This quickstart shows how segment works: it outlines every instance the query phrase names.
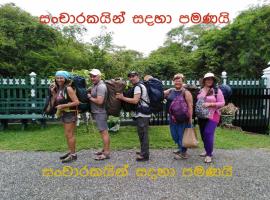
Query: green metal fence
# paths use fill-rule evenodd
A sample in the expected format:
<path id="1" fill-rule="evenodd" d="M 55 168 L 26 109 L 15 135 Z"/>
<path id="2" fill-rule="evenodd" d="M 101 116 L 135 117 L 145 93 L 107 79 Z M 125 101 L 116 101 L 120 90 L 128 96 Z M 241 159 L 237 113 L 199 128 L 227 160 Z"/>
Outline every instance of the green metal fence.
<path id="1" fill-rule="evenodd" d="M 48 94 L 48 87 L 51 81 L 47 78 L 39 78 L 36 74 L 32 72 L 28 77 L 14 78 L 0 78 L 0 120 L 17 119 L 44 119 L 45 116 L 42 115 L 43 109 L 45 103 L 45 99 Z M 264 95 L 259 95 L 262 100 L 258 100 L 259 96 L 255 98 L 253 96 L 250 101 L 246 99 L 245 101 L 241 100 L 241 93 L 237 92 L 237 95 L 232 98 L 235 102 L 240 108 L 239 114 L 237 115 L 235 120 L 238 120 L 236 124 L 241 126 L 241 119 L 252 118 L 250 113 L 254 113 L 255 111 L 251 111 L 254 108 L 246 105 L 257 105 L 256 102 L 260 102 L 260 110 L 258 108 L 256 112 L 262 112 L 267 113 L 259 117 L 268 117 L 268 118 L 264 120 L 268 123 L 269 119 L 269 106 L 266 107 L 265 102 L 268 97 L 268 93 Z M 257 88 L 262 90 L 266 88 L 267 79 L 250 80 L 236 79 L 231 80 L 224 76 L 221 80 L 222 82 L 231 86 L 235 91 L 241 89 L 246 91 L 253 90 Z M 165 110 L 151 119 L 152 124 L 168 124 L 168 114 Z M 164 88 L 168 88 L 173 87 L 173 82 L 170 80 L 163 81 Z M 199 86 L 200 84 L 198 80 L 187 80 L 186 83 Z M 122 113 L 124 119 L 130 119 L 129 113 Z M 251 124 L 245 120 L 245 124 Z"/>

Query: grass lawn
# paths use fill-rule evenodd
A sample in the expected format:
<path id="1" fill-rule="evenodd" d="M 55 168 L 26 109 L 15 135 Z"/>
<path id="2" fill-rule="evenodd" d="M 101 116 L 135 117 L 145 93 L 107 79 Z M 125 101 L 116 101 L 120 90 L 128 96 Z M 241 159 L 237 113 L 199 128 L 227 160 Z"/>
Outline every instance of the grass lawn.
<path id="1" fill-rule="evenodd" d="M 37 125 L 30 124 L 28 128 L 24 131 L 20 131 L 20 125 L 10 125 L 8 129 L 0 133 L 0 150 L 14 150 L 37 151 L 66 151 L 67 147 L 65 138 L 63 132 L 63 125 L 50 125 L 46 128 L 42 129 Z M 244 132 L 234 131 L 231 130 L 218 128 L 216 134 L 215 148 L 224 149 L 253 148 L 266 148 L 270 149 L 270 135 L 248 134 Z M 120 132 L 111 134 L 111 148 L 114 150 L 138 148 L 139 144 L 136 128 L 132 126 L 121 127 Z M 77 150 L 93 148 L 97 149 L 102 147 L 102 144 L 99 133 L 90 126 L 88 132 L 86 125 L 82 125 L 76 130 Z M 150 126 L 150 148 L 156 149 L 167 148 L 174 148 L 176 147 L 173 141 L 172 141 L 168 126 Z M 202 142 L 200 142 L 200 147 L 202 147 Z M 198 136 L 200 137 L 198 131 Z"/>

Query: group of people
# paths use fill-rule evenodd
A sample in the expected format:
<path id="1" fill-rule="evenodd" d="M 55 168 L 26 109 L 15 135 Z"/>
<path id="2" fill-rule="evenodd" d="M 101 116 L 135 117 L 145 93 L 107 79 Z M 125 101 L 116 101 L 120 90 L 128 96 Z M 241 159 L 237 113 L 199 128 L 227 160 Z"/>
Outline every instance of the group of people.
<path id="1" fill-rule="evenodd" d="M 65 71 L 57 71 L 55 75 L 55 84 L 51 85 L 51 92 L 55 101 L 56 108 L 61 111 L 60 119 L 64 125 L 64 129 L 69 152 L 60 157 L 63 163 L 71 162 L 77 160 L 77 155 L 75 149 L 76 140 L 75 139 L 75 131 L 77 116 L 77 112 L 76 108 L 80 103 L 73 88 L 68 83 L 71 75 Z M 220 118 L 220 114 L 219 110 L 225 103 L 223 95 L 220 89 L 215 92 L 215 87 L 217 80 L 213 73 L 206 73 L 202 82 L 202 87 L 197 98 L 204 98 L 205 102 L 203 106 L 209 109 L 210 114 L 207 119 L 198 119 L 199 127 L 205 150 L 200 156 L 205 157 L 205 163 L 212 163 L 212 158 L 214 142 L 214 134 Z M 95 153 L 95 160 L 104 160 L 110 158 L 110 137 L 108 131 L 107 116 L 105 105 L 106 101 L 107 89 L 105 84 L 102 80 L 100 70 L 96 69 L 92 69 L 89 74 L 93 86 L 88 94 L 88 98 L 91 104 L 91 113 L 103 140 L 103 149 Z M 184 129 L 192 126 L 193 104 L 193 98 L 190 92 L 184 88 L 184 75 L 179 73 L 173 77 L 174 87 L 164 91 L 164 96 L 167 100 L 168 108 L 177 96 L 182 95 L 188 106 L 188 118 L 186 121 L 179 123 L 174 120 L 171 114 L 169 123 L 171 135 L 174 141 L 178 146 L 178 150 L 174 152 L 174 159 L 188 159 L 187 149 L 182 146 L 182 141 Z M 149 143 L 148 128 L 151 115 L 142 113 L 136 110 L 133 117 L 136 122 L 137 130 L 140 143 L 140 150 L 137 154 L 136 161 L 149 161 Z M 120 100 L 131 104 L 148 106 L 149 98 L 145 85 L 140 82 L 140 76 L 136 71 L 128 72 L 128 79 L 134 87 L 134 96 L 131 98 L 126 97 L 122 94 L 117 93 L 116 98 Z"/>

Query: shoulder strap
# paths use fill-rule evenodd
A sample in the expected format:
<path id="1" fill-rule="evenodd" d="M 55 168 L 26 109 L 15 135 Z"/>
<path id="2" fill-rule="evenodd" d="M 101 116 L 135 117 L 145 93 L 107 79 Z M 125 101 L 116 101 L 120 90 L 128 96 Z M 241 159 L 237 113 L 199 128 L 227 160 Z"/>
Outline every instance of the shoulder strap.
<path id="1" fill-rule="evenodd" d="M 144 84 L 140 82 L 137 84 L 140 88 L 141 90 L 141 95 L 140 100 L 141 100 L 147 104 L 148 105 L 150 105 L 150 102 L 148 102 L 142 98 L 143 92 L 143 90 L 141 84 Z M 147 89 L 145 85 L 146 91 Z M 136 87 L 136 86 L 135 85 L 135 87 Z"/>
<path id="2" fill-rule="evenodd" d="M 214 90 L 215 98 L 217 98 L 218 91 L 218 87 L 214 87 Z"/>

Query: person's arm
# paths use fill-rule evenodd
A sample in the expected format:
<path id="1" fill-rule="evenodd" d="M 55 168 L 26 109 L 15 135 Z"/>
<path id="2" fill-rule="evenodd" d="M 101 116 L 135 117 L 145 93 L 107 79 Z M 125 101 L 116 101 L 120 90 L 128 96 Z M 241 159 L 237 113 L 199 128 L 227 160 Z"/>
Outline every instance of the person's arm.
<path id="1" fill-rule="evenodd" d="M 216 99 L 216 102 L 208 102 L 204 103 L 205 107 L 211 107 L 220 108 L 224 106 L 225 104 L 225 102 L 223 94 L 221 90 L 219 88 L 218 91 Z"/>
<path id="2" fill-rule="evenodd" d="M 88 94 L 88 96 L 89 100 L 98 105 L 100 105 L 104 104 L 105 97 L 106 95 L 107 89 L 105 85 L 99 85 L 97 88 L 97 97 L 92 97 L 91 94 Z"/>
<path id="3" fill-rule="evenodd" d="M 221 90 L 219 89 L 218 88 L 217 99 L 215 103 L 213 103 L 215 107 L 220 108 L 224 106 L 225 104 L 225 102 L 223 94 Z"/>
<path id="4" fill-rule="evenodd" d="M 164 98 L 168 97 L 169 94 L 172 88 L 165 90 L 164 91 Z"/>
<path id="5" fill-rule="evenodd" d="M 193 108 L 193 98 L 190 92 L 186 90 L 185 93 L 185 99 L 187 103 L 188 107 L 189 121 L 191 124 L 192 122 Z"/>
<path id="6" fill-rule="evenodd" d="M 52 96 L 51 101 L 51 105 L 55 106 L 53 105 L 55 105 L 57 92 L 56 91 L 56 85 L 54 84 L 52 84 L 48 87 L 50 87 L 50 92 Z"/>
<path id="7" fill-rule="evenodd" d="M 104 96 L 99 96 L 101 95 L 98 96 L 95 98 L 91 96 L 87 96 L 89 97 L 89 100 L 98 105 L 102 105 L 104 102 Z"/>
<path id="8" fill-rule="evenodd" d="M 141 88 L 138 86 L 136 86 L 134 90 L 134 97 L 132 98 L 124 97 L 122 93 L 121 94 L 117 94 L 116 97 L 118 99 L 126 102 L 132 104 L 138 104 L 140 100 L 141 96 Z"/>
<path id="9" fill-rule="evenodd" d="M 78 106 L 80 103 L 73 88 L 69 86 L 67 88 L 67 92 L 69 97 L 71 101 L 72 102 L 66 103 L 68 104 L 63 104 L 56 106 L 56 108 L 61 110 L 62 109 L 73 107 Z"/>

